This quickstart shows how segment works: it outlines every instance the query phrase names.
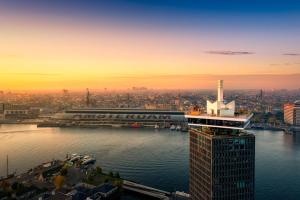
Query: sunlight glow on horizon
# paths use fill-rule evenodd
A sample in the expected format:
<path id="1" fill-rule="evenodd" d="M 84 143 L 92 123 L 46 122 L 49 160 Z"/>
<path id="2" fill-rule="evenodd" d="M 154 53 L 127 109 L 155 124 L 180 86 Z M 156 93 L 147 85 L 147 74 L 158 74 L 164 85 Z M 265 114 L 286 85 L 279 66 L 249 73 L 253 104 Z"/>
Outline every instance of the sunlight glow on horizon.
<path id="1" fill-rule="evenodd" d="M 235 35 L 229 36 L 229 32 L 223 31 L 218 34 L 210 32 L 199 27 L 191 30 L 174 28 L 170 29 L 158 27 L 141 28 L 137 26 L 110 22 L 62 19 L 45 16 L 39 18 L 35 16 L 18 14 L 12 15 L 4 11 L 1 15 L 0 24 L 2 28 L 0 35 L 0 79 L 1 89 L 54 89 L 65 88 L 76 89 L 88 87 L 103 88 L 127 88 L 140 85 L 153 88 L 188 88 L 207 87 L 207 84 L 201 83 L 202 79 L 193 75 L 210 74 L 217 76 L 239 75 L 258 75 L 265 74 L 282 75 L 281 88 L 291 87 L 296 88 L 297 82 L 289 80 L 291 74 L 300 74 L 300 62 L 298 56 L 285 56 L 281 55 L 291 46 L 291 41 L 282 40 L 275 34 L 269 38 L 262 37 L 259 33 L 248 33 L 242 32 Z M 248 55 L 227 55 L 207 53 L 211 51 L 226 51 L 229 50 L 255 52 Z M 267 82 L 264 87 L 269 88 L 278 87 L 278 83 Z M 170 78 L 161 78 L 162 74 Z M 254 89 L 260 85 L 253 84 Z M 291 52 L 295 52 L 294 45 Z M 209 82 L 215 78 L 208 78 Z M 173 78 L 178 75 L 182 77 Z M 279 49 L 274 49 L 275 45 Z"/>

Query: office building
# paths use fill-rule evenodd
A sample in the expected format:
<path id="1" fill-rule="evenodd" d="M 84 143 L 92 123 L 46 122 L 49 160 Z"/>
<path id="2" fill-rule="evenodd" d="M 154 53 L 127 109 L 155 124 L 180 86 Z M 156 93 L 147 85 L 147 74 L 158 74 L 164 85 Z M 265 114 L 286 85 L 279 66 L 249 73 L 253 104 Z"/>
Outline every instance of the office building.
<path id="1" fill-rule="evenodd" d="M 207 113 L 203 114 L 195 114 L 186 115 L 190 129 L 190 168 L 189 191 L 191 200 L 250 200 L 254 199 L 255 177 L 255 136 L 246 132 L 245 128 L 249 125 L 252 114 L 240 115 L 235 112 L 235 102 L 226 103 L 223 97 L 223 81 L 219 81 L 218 86 L 218 99 L 215 103 L 207 102 Z"/>
<path id="2" fill-rule="evenodd" d="M 284 122 L 289 125 L 296 126 L 300 126 L 300 100 L 290 103 L 284 104 Z"/>

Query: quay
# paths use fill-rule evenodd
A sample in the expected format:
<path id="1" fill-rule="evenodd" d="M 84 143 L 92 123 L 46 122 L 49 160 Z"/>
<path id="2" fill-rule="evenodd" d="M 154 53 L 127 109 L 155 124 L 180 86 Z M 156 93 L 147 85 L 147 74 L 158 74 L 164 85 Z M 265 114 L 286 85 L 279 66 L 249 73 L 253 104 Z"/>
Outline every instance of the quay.
<path id="1" fill-rule="evenodd" d="M 138 193 L 158 199 L 165 200 L 166 200 L 170 199 L 171 193 L 169 192 L 157 189 L 143 185 L 129 181 L 124 180 L 123 183 L 123 189 L 134 192 Z"/>
<path id="2" fill-rule="evenodd" d="M 189 199 L 189 195 L 183 192 L 170 192 L 147 186 L 127 180 L 121 178 L 118 172 L 103 173 L 101 168 L 98 166 L 94 166 L 96 160 L 92 157 L 88 155 L 73 154 L 66 156 L 66 159 L 62 160 L 54 160 L 40 164 L 24 173 L 0 178 L 0 200 L 7 200 L 15 196 L 19 199 L 41 199 L 45 200 L 62 199 L 73 199 L 84 200 L 88 198 L 92 199 L 96 199 L 101 196 L 101 199 L 108 200 L 112 200 L 117 199 L 121 196 L 130 194 L 138 199 L 142 196 L 152 199 L 165 200 L 170 200 L 181 199 L 185 200 Z"/>

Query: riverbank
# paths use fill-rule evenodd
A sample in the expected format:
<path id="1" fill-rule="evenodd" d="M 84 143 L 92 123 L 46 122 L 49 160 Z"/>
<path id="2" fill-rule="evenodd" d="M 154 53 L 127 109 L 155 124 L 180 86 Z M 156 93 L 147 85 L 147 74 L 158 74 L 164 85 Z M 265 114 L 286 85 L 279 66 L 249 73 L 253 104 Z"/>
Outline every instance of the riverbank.
<path id="1" fill-rule="evenodd" d="M 28 170 L 27 172 L 17 175 L 8 176 L 4 178 L 0 178 L 0 199 L 4 200 L 12 198 L 21 199 L 54 199 L 59 197 L 63 197 L 63 199 L 76 199 L 83 200 L 88 198 L 92 199 L 101 197 L 101 199 L 108 200 L 122 199 L 122 197 L 126 197 L 128 192 L 130 192 L 131 199 L 139 199 L 142 195 L 144 199 L 170 200 L 180 196 L 183 199 L 188 199 L 189 195 L 182 192 L 176 192 L 172 193 L 147 186 L 130 181 L 122 179 L 119 173 L 110 171 L 109 173 L 104 173 L 99 165 L 94 168 L 93 164 L 86 165 L 84 161 L 85 157 L 75 154 L 63 160 L 55 160 L 44 163 Z"/>

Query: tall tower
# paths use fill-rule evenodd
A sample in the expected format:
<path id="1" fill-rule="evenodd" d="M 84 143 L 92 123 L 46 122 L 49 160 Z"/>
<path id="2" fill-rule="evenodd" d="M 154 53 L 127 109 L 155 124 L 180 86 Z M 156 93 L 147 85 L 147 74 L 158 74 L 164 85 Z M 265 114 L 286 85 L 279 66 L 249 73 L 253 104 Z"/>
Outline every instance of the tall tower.
<path id="1" fill-rule="evenodd" d="M 90 93 L 88 87 L 86 90 L 86 106 L 89 107 L 90 105 Z"/>
<path id="2" fill-rule="evenodd" d="M 224 101 L 223 96 L 224 95 L 223 92 L 223 80 L 218 80 L 218 100 L 219 102 L 223 102 Z"/>
<path id="3" fill-rule="evenodd" d="M 190 168 L 189 191 L 191 200 L 221 200 L 225 199 L 254 200 L 254 181 L 255 159 L 255 136 L 243 130 L 249 125 L 252 114 L 244 115 L 238 115 L 235 113 L 234 106 L 230 108 L 225 106 L 220 106 L 218 109 L 220 113 L 224 113 L 223 110 L 233 109 L 229 112 L 235 115 L 222 115 L 208 114 L 190 115 L 186 115 L 190 129 Z M 218 83 L 218 98 L 217 102 L 223 101 L 223 84 L 220 80 Z"/>

